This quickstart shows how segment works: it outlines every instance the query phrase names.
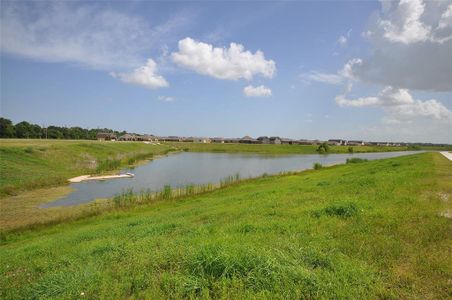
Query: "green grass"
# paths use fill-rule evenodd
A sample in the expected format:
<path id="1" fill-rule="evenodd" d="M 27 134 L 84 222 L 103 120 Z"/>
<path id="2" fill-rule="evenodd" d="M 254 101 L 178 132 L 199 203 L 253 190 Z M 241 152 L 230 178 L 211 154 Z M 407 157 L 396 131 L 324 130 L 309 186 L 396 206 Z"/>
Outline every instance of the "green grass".
<path id="1" fill-rule="evenodd" d="M 323 168 L 285 176 L 268 176 L 235 184 L 209 193 L 122 209 L 97 216 L 38 229 L 5 234 L 0 249 L 0 297 L 4 299 L 41 298 L 110 298 L 199 298 L 310 299 L 315 298 L 354 299 L 391 298 L 418 299 L 450 297 L 450 275 L 452 271 L 450 252 L 452 241 L 450 233 L 451 220 L 440 216 L 440 212 L 450 208 L 452 189 L 452 163 L 435 152 L 410 156 Z M 171 193 L 167 188 L 161 193 Z"/>
<path id="2" fill-rule="evenodd" d="M 217 143 L 199 143 L 177 142 L 167 142 L 166 144 L 171 145 L 183 151 L 198 152 L 208 152 L 231 153 L 250 153 L 273 154 L 318 154 L 317 150 L 319 146 L 317 145 L 290 145 L 286 144 L 282 145 L 264 144 L 254 144 L 224 143 L 225 144 Z M 408 147 L 376 146 L 353 146 L 353 153 L 376 152 L 401 151 L 409 150 Z M 349 153 L 349 147 L 345 146 L 329 146 L 329 153 Z"/>
<path id="3" fill-rule="evenodd" d="M 85 174 L 101 173 L 116 170 L 122 167 L 136 163 L 140 160 L 152 158 L 153 155 L 166 153 L 171 147 L 164 145 L 150 145 L 138 142 L 113 142 L 79 141 L 39 140 L 9 140 L 1 139 L 0 144 L 0 196 L 11 195 L 26 191 L 44 187 L 56 186 L 65 184 L 69 178 Z"/>

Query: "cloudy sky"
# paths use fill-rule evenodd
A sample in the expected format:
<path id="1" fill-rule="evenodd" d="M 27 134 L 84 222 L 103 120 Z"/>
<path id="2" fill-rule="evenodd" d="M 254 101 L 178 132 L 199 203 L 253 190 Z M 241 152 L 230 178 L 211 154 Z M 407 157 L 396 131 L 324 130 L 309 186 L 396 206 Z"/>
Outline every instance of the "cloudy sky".
<path id="1" fill-rule="evenodd" d="M 452 1 L 403 0 L 399 1 L 271 2 L 38 2 L 1 1 L 1 115 L 17 122 L 24 120 L 45 125 L 49 124 L 95 128 L 106 127 L 127 131 L 163 135 L 210 136 L 278 135 L 283 137 L 321 139 L 336 138 L 399 141 L 452 142 Z"/>

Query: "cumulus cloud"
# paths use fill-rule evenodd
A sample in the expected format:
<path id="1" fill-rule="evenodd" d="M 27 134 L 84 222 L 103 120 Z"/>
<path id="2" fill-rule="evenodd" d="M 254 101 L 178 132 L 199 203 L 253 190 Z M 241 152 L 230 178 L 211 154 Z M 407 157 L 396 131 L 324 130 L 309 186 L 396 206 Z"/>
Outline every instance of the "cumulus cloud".
<path id="1" fill-rule="evenodd" d="M 248 86 L 246 86 L 243 90 L 245 96 L 250 97 L 268 97 L 272 95 L 272 90 L 262 85 L 255 87 L 254 87 L 250 85 Z"/>
<path id="2" fill-rule="evenodd" d="M 341 84 L 343 81 L 343 76 L 339 74 L 331 73 L 326 73 L 315 71 L 310 71 L 312 72 L 304 73 L 299 75 L 300 79 L 304 80 L 305 81 L 313 81 L 330 84 L 335 85 Z"/>
<path id="3" fill-rule="evenodd" d="M 187 27 L 190 20 L 182 14 L 177 14 L 162 23 L 151 26 L 145 19 L 109 8 L 84 3 L 70 2 L 50 2 L 12 1 L 2 3 L 0 27 L 1 36 L 0 47 L 3 52 L 19 56 L 46 62 L 62 62 L 71 63 L 99 70 L 123 70 L 137 67 L 149 54 L 149 50 L 159 45 L 175 33 Z"/>
<path id="4" fill-rule="evenodd" d="M 398 2 L 386 2 L 380 17 L 372 24 L 366 34 L 371 44 L 372 51 L 370 56 L 364 59 L 356 58 L 348 62 L 344 67 L 343 74 L 350 78 L 365 82 L 411 89 L 437 91 L 452 91 L 452 3 L 445 1 L 402 0 Z"/>
<path id="5" fill-rule="evenodd" d="M 350 84 L 345 93 L 340 95 L 336 96 L 335 101 L 341 106 L 360 107 L 369 106 L 380 107 L 390 114 L 390 118 L 385 118 L 391 120 L 407 120 L 419 117 L 422 117 L 439 120 L 452 121 L 452 111 L 451 111 L 441 103 L 434 99 L 427 100 L 425 101 L 414 99 L 407 89 L 395 88 L 391 86 L 387 86 L 381 90 L 377 96 L 361 97 L 354 99 L 348 99 L 347 95 L 351 90 L 351 86 Z"/>
<path id="6" fill-rule="evenodd" d="M 229 48 L 218 48 L 206 43 L 199 42 L 188 37 L 178 42 L 178 52 L 172 52 L 172 58 L 175 63 L 180 66 L 195 71 L 200 74 L 211 76 L 218 79 L 237 80 L 242 78 L 250 80 L 256 75 L 260 75 L 268 78 L 272 78 L 276 71 L 276 66 L 274 60 L 266 60 L 263 52 L 258 50 L 255 53 L 245 50 L 243 45 L 234 43 L 230 44 Z"/>
<path id="7" fill-rule="evenodd" d="M 118 78 L 122 81 L 126 83 L 137 85 L 152 89 L 160 88 L 169 86 L 169 84 L 163 76 L 157 74 L 157 65 L 152 59 L 148 59 L 146 65 L 140 67 L 136 69 L 130 73 L 116 73 L 112 72 L 110 73 L 114 78 Z"/>

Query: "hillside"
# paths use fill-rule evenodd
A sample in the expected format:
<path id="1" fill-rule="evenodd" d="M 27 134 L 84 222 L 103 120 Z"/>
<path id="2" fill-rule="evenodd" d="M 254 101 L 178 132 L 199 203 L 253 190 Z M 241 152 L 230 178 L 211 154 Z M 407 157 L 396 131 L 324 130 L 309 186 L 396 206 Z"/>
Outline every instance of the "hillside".
<path id="1" fill-rule="evenodd" d="M 452 164 L 438 153 L 424 153 L 410 156 L 338 166 L 283 176 L 265 177 L 240 183 L 206 194 L 114 211 L 98 216 L 36 230 L 5 234 L 0 249 L 0 294 L 3 299 L 30 298 L 75 298 L 81 296 L 89 298 L 178 298 L 182 297 L 225 298 L 343 298 L 359 299 L 380 298 L 446 298 L 450 296 L 449 282 L 452 266 L 449 253 L 452 242 L 450 231 L 451 220 L 440 215 L 449 208 L 452 189 Z"/>

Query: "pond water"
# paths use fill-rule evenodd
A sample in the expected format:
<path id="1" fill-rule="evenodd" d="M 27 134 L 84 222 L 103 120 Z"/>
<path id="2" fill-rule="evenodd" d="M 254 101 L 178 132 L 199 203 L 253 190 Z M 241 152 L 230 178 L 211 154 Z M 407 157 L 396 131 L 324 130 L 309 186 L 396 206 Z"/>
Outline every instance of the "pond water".
<path id="1" fill-rule="evenodd" d="M 159 191 L 167 184 L 174 188 L 185 186 L 189 184 L 196 184 L 218 183 L 224 178 L 238 174 L 243 178 L 255 177 L 265 174 L 274 174 L 286 171 L 292 171 L 310 169 L 316 161 L 324 165 L 342 163 L 352 157 L 365 158 L 370 160 L 388 158 L 416 153 L 420 151 L 404 151 L 402 152 L 362 153 L 351 154 L 305 155 L 278 155 L 274 156 L 254 154 L 199 153 L 191 153 L 185 152 L 171 155 L 148 162 L 133 169 L 123 169 L 121 173 L 129 172 L 135 174 L 133 178 L 114 179 L 101 181 L 90 181 L 70 184 L 74 191 L 64 197 L 43 205 L 43 207 L 78 205 L 101 198 L 110 198 L 128 189 L 138 192 L 145 190 Z"/>

